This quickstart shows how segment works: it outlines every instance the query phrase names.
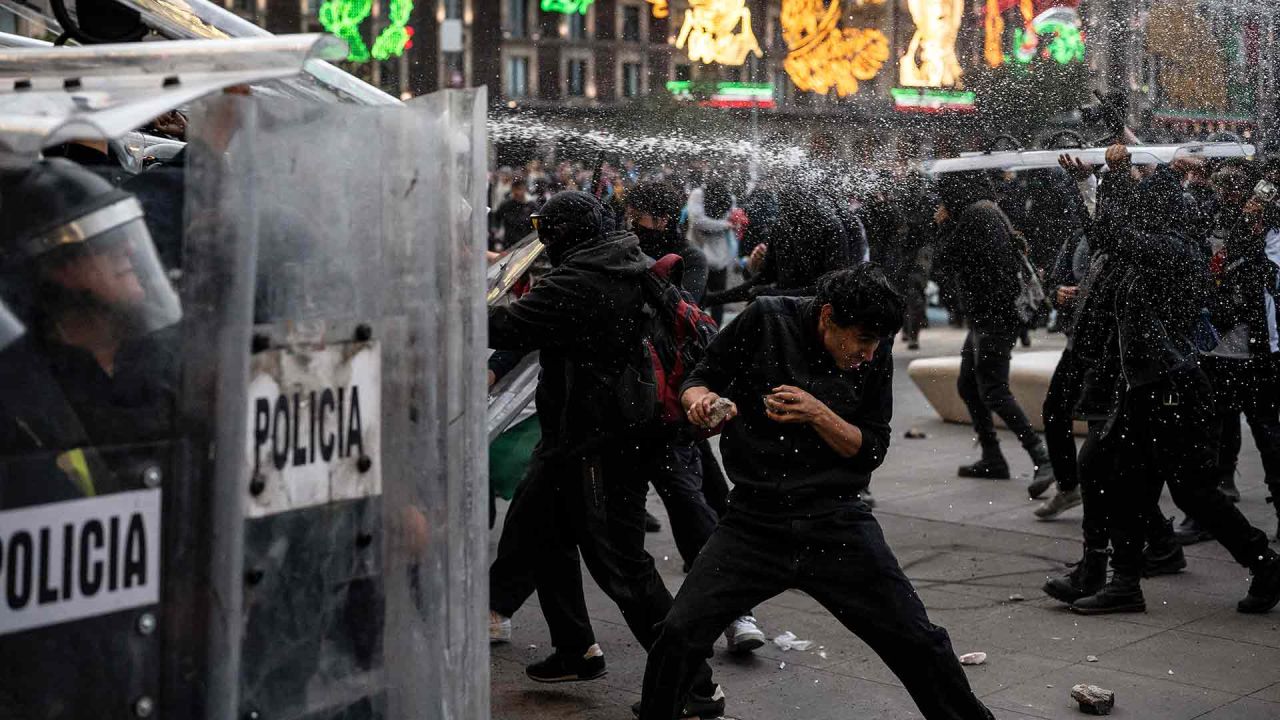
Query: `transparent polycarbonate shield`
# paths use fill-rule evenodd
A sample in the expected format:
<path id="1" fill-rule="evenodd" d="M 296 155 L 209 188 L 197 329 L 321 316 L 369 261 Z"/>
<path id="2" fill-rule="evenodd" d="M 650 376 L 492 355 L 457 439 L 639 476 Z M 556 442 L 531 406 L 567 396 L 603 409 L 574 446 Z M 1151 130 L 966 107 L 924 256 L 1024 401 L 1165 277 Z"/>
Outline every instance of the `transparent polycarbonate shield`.
<path id="1" fill-rule="evenodd" d="M 238 579 L 227 615 L 240 620 L 221 671 L 236 678 L 234 717 L 479 718 L 488 717 L 487 641 L 484 632 L 487 551 L 485 394 L 484 91 L 452 91 L 425 97 L 402 107 L 319 106 L 265 98 L 220 98 L 205 106 L 192 129 L 186 199 L 191 224 L 255 248 L 252 339 L 243 346 L 248 365 L 238 438 L 218 451 L 227 463 L 219 482 L 232 489 L 217 508 L 228 555 L 239 555 Z M 221 569 L 228 579 L 238 573 L 233 561 Z"/>

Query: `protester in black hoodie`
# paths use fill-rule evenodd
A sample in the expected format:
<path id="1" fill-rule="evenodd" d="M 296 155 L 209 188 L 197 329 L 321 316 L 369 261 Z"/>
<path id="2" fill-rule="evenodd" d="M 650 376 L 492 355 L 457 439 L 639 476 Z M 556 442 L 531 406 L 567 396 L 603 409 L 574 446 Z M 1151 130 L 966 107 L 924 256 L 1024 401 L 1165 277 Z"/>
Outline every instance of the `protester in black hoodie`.
<path id="1" fill-rule="evenodd" d="M 876 265 L 866 265 L 823 277 L 814 298 L 758 298 L 714 339 L 704 360 L 686 381 L 681 399 L 692 423 L 711 426 L 710 410 L 722 397 L 732 402 L 722 445 L 727 470 L 735 483 L 729 511 L 697 559 L 648 657 L 639 716 L 643 720 L 671 720 L 680 710 L 683 692 L 723 625 L 748 607 L 795 587 L 808 593 L 872 648 L 897 675 L 928 720 L 983 720 L 993 717 L 971 691 L 945 631 L 931 623 L 917 594 L 897 563 L 868 507 L 858 497 L 871 472 L 883 462 L 890 440 L 893 362 L 889 344 L 880 342 L 901 328 L 902 300 Z"/>
<path id="2" fill-rule="evenodd" d="M 1086 383 L 1085 397 L 1112 396 L 1112 413 L 1101 434 L 1102 442 L 1114 447 L 1115 467 L 1104 497 L 1112 547 L 1112 577 L 1097 593 L 1074 601 L 1073 609 L 1084 614 L 1146 611 L 1140 583 L 1144 566 L 1144 510 L 1166 482 L 1176 504 L 1215 536 L 1239 563 L 1251 569 L 1254 578 L 1246 598 L 1236 605 L 1240 613 L 1264 613 L 1280 602 L 1280 557 L 1268 547 L 1266 534 L 1254 527 L 1216 487 L 1215 469 L 1219 440 L 1213 389 L 1200 366 L 1192 336 L 1209 288 L 1208 264 L 1196 241 L 1183 234 L 1188 214 L 1179 176 L 1165 167 L 1139 185 L 1130 211 L 1101 216 L 1093 239 L 1110 267 L 1106 278 L 1089 289 L 1076 327 L 1075 350 L 1092 369 L 1115 368 L 1113 372 L 1093 373 Z"/>
<path id="3" fill-rule="evenodd" d="M 980 172 L 943 173 L 938 179 L 940 238 L 936 261 L 943 271 L 953 276 L 971 325 L 964 344 L 958 390 L 968 409 L 982 449 L 982 460 L 959 468 L 960 477 L 1009 479 L 1010 475 L 991 416 L 994 411 L 1016 435 L 1035 466 L 1035 482 L 1042 482 L 1053 473 L 1048 451 L 1009 389 L 1009 367 L 1012 349 L 1023 326 L 1014 304 L 1021 287 L 1018 274 L 1021 264 L 1018 253 L 1023 251 L 1008 219 L 994 201 L 989 179 Z"/>
<path id="4" fill-rule="evenodd" d="M 597 199 L 585 192 L 567 191 L 553 197 L 532 220 L 553 267 L 528 293 L 511 304 L 489 309 L 489 343 L 493 349 L 521 352 L 540 351 L 541 373 L 535 401 L 543 436 L 531 459 L 529 473 L 510 505 L 498 552 L 526 557 L 535 567 L 536 585 L 555 651 L 549 658 L 526 668 L 530 678 L 542 682 L 590 680 L 605 674 L 604 656 L 595 641 L 583 598 L 578 553 L 597 583 L 619 606 L 636 639 L 647 649 L 656 637 L 656 626 L 670 608 L 671 598 L 643 545 L 645 500 L 653 461 L 666 455 L 665 441 L 636 439 L 618 398 L 624 369 L 641 341 L 643 303 L 642 276 L 653 262 L 640 251 L 638 239 L 630 233 L 605 233 L 605 210 Z M 716 690 L 705 662 L 698 670 L 694 691 L 710 698 Z"/>

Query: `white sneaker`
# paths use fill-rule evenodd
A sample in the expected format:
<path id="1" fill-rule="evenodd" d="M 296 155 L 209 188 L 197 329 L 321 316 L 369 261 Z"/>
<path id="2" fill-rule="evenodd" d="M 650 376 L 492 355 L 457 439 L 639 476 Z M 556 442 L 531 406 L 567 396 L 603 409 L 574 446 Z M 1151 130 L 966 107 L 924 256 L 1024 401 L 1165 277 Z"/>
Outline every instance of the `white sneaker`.
<path id="1" fill-rule="evenodd" d="M 511 619 L 500 615 L 493 611 L 490 611 L 489 626 L 489 637 L 491 644 L 496 644 L 509 643 L 512 635 L 512 626 Z"/>
<path id="2" fill-rule="evenodd" d="M 765 634 L 754 617 L 748 616 L 742 616 L 731 623 L 724 633 L 728 651 L 732 653 L 749 653 L 763 646 L 766 640 Z"/>

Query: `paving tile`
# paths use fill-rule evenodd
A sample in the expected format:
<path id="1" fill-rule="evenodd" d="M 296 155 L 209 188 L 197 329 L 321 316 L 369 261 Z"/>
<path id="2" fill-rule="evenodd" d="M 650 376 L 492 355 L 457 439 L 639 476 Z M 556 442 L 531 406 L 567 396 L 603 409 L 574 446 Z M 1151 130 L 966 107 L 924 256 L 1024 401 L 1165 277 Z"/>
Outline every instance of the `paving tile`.
<path id="1" fill-rule="evenodd" d="M 1106 653 L 1097 653 L 1100 659 L 1099 665 L 1156 678 L 1169 678 L 1179 683 L 1244 695 L 1259 691 L 1280 681 L 1280 650 L 1260 645 L 1253 645 L 1174 630 L 1164 632 Z"/>
<path id="2" fill-rule="evenodd" d="M 1261 700 L 1249 697 L 1240 699 L 1216 709 L 1199 717 L 1198 720 L 1255 720 L 1259 718 L 1275 718 L 1280 717 L 1280 704 Z"/>

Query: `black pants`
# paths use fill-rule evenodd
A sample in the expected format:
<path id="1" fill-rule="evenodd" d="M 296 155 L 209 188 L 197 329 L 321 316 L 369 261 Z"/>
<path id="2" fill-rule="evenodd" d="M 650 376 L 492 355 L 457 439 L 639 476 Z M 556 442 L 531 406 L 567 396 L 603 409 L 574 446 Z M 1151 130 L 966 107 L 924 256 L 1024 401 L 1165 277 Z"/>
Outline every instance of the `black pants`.
<path id="1" fill-rule="evenodd" d="M 984 719 L 993 717 L 972 692 L 945 631 L 929 622 L 924 606 L 900 568 L 867 506 L 853 498 L 779 511 L 778 507 L 752 509 L 732 500 L 730 510 L 695 563 L 662 627 L 658 640 L 650 652 L 644 678 L 641 720 L 670 720 L 675 717 L 700 664 L 710 655 L 713 642 L 726 624 L 746 609 L 793 587 L 802 590 L 824 605 L 838 620 L 876 651 L 903 683 L 927 719 Z"/>
<path id="2" fill-rule="evenodd" d="M 728 268 L 720 269 L 709 269 L 706 287 L 706 295 L 709 295 L 722 292 L 727 289 L 728 275 Z M 708 310 L 717 324 L 722 325 L 724 314 L 724 305 L 718 304 L 708 309 Z"/>
<path id="3" fill-rule="evenodd" d="M 1249 424 L 1253 438 L 1261 456 L 1267 487 L 1273 498 L 1280 497 L 1280 386 L 1277 382 L 1274 358 L 1261 358 L 1248 360 L 1213 357 L 1204 358 L 1204 367 L 1214 387 L 1222 438 L 1216 473 L 1219 480 L 1232 477 L 1235 473 L 1242 442 L 1241 413 Z"/>
<path id="4" fill-rule="evenodd" d="M 701 475 L 705 466 L 705 456 L 695 447 L 674 447 L 653 455 L 637 458 L 636 473 L 652 481 L 666 507 L 677 547 L 686 564 L 691 564 L 713 531 L 719 516 L 703 493 Z M 526 487 L 546 472 L 544 463 L 531 461 L 529 473 L 517 489 L 507 514 L 496 557 L 490 567 L 490 609 L 506 617 L 512 617 L 535 592 L 535 572 L 537 557 L 541 551 L 538 540 L 546 533 L 545 524 L 551 520 L 551 515 L 535 513 L 523 508 L 538 505 L 519 499 L 527 492 Z M 585 609 L 577 625 L 590 626 L 584 603 L 574 604 Z M 711 462 L 718 471 L 719 466 L 711 456 Z M 719 483 L 725 484 L 722 474 Z"/>
<path id="5" fill-rule="evenodd" d="M 1058 488 L 1065 493 L 1079 486 L 1077 451 L 1074 433 L 1074 409 L 1082 391 L 1084 382 L 1084 369 L 1070 349 L 1065 349 L 1052 375 L 1043 408 L 1044 436 Z"/>
<path id="6" fill-rule="evenodd" d="M 1115 481 L 1119 456 L 1118 436 L 1113 435 L 1103 436 L 1104 422 L 1096 421 L 1089 424 L 1089 431 L 1079 453 L 1077 477 L 1082 496 L 1082 527 L 1085 550 L 1106 551 L 1111 540 L 1108 525 L 1108 500 L 1107 491 Z M 1159 501 L 1162 484 L 1157 482 L 1153 490 L 1142 497 L 1139 515 L 1147 544 L 1166 548 L 1173 542 L 1172 529 L 1159 506 Z"/>
<path id="7" fill-rule="evenodd" d="M 719 517 L 704 495 L 703 470 L 705 466 L 700 450 L 696 447 L 673 447 L 651 475 L 653 484 L 666 509 L 678 551 L 686 565 L 691 565 L 713 532 Z"/>
<path id="8" fill-rule="evenodd" d="M 1012 349 L 1017 337 L 1017 329 L 1001 333 L 994 333 L 971 329 L 965 339 L 958 382 L 958 390 L 969 411 L 977 437 L 986 446 L 999 444 L 991 413 L 999 415 L 1009 429 L 1015 433 L 1023 447 L 1032 448 L 1039 442 L 1030 421 L 1013 396 L 1009 384 L 1009 371 Z"/>
<path id="9" fill-rule="evenodd" d="M 1126 390 L 1120 399 L 1117 420 L 1107 435 L 1107 441 L 1116 443 L 1117 460 L 1114 481 L 1107 488 L 1108 527 L 1114 551 L 1112 563 L 1116 571 L 1137 576 L 1141 573 L 1143 561 L 1143 510 L 1158 493 L 1162 482 L 1167 484 L 1175 504 L 1214 536 L 1241 565 L 1252 568 L 1270 554 L 1266 534 L 1254 527 L 1217 488 L 1216 467 L 1220 441 L 1217 413 L 1209 380 L 1199 367 L 1179 369 L 1159 382 Z"/>

